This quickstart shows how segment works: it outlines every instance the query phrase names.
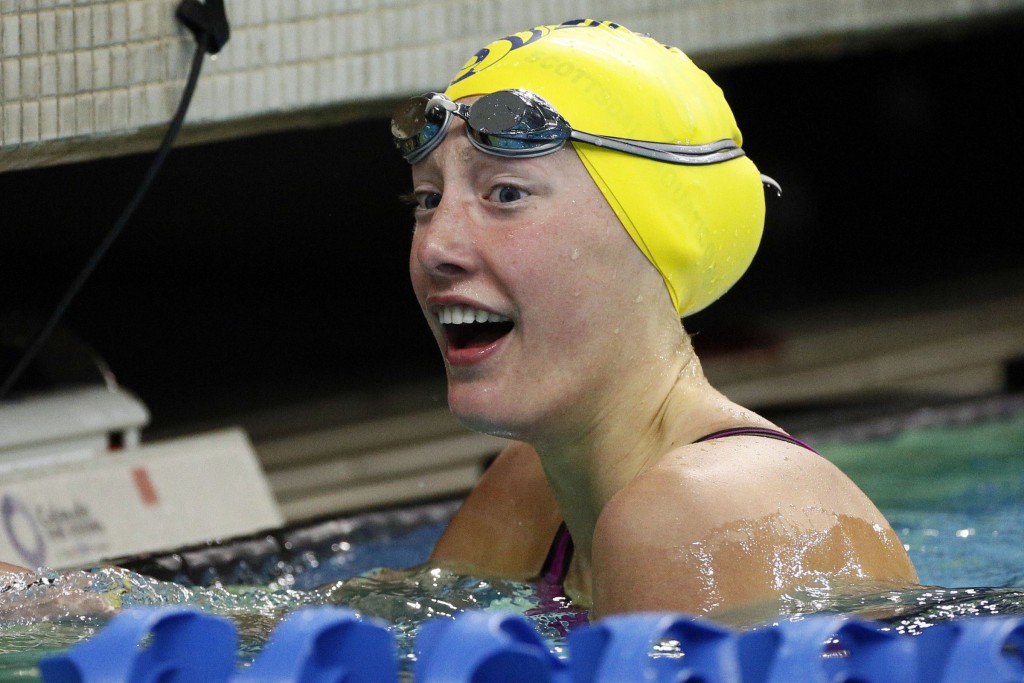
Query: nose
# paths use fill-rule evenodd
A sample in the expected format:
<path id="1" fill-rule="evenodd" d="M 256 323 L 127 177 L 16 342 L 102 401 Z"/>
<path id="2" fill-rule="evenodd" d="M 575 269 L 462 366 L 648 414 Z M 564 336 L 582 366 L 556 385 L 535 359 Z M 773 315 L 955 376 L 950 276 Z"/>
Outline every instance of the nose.
<path id="1" fill-rule="evenodd" d="M 444 195 L 428 220 L 416 227 L 413 240 L 411 265 L 414 269 L 418 267 L 429 276 L 436 278 L 456 278 L 471 271 L 473 260 L 473 243 L 470 237 L 470 220 L 467 207 Z"/>

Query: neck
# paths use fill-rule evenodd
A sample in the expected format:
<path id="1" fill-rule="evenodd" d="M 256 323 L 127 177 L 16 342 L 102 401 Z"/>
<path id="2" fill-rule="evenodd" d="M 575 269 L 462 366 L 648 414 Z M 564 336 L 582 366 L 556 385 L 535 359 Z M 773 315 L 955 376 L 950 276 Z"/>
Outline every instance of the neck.
<path id="1" fill-rule="evenodd" d="M 602 394 L 614 398 L 614 403 L 601 403 L 600 398 L 581 401 L 580 409 L 589 411 L 588 419 L 572 421 L 575 429 L 563 431 L 552 430 L 529 440 L 540 455 L 547 477 L 579 552 L 589 561 L 593 533 L 601 510 L 614 495 L 636 477 L 655 464 L 664 454 L 701 436 L 701 428 L 710 421 L 706 413 L 709 405 L 721 406 L 727 401 L 708 385 L 690 343 L 687 339 L 672 352 L 652 363 L 636 365 L 648 372 L 634 371 L 629 377 L 615 377 L 615 390 Z"/>

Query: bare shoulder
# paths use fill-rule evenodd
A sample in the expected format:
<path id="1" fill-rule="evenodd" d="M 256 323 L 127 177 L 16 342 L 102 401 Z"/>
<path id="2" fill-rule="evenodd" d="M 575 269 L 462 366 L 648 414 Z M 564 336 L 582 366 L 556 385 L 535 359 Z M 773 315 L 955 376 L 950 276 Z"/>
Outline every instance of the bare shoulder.
<path id="1" fill-rule="evenodd" d="M 824 458 L 795 444 L 756 437 L 735 437 L 677 448 L 615 495 L 603 510 L 595 532 L 593 556 L 594 602 L 601 614 L 642 609 L 665 609 L 708 614 L 763 600 L 804 584 L 820 588 L 822 583 L 863 580 L 907 584 L 918 579 L 903 548 L 880 512 L 847 477 Z"/>
<path id="2" fill-rule="evenodd" d="M 671 529 L 681 532 L 692 531 L 697 533 L 742 519 L 762 517 L 796 507 L 807 509 L 850 509 L 860 513 L 877 512 L 860 490 L 828 460 L 810 450 L 787 442 L 755 436 L 744 436 L 686 445 L 666 454 L 652 467 L 633 480 L 612 499 L 602 515 L 610 523 L 621 517 L 632 518 L 637 511 L 653 521 L 672 522 Z"/>
<path id="3" fill-rule="evenodd" d="M 561 520 L 561 516 L 536 452 L 526 444 L 515 442 L 507 447 L 488 468 L 451 521 L 433 551 L 430 562 L 479 576 L 500 576 L 508 578 L 532 578 L 539 573 Z"/>

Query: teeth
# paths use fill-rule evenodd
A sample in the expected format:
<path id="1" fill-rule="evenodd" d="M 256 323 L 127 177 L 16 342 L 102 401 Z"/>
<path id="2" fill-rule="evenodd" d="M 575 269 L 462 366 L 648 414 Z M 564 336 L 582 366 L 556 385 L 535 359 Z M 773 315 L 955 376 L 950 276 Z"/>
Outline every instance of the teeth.
<path id="1" fill-rule="evenodd" d="M 507 322 L 511 319 L 495 313 L 477 309 L 468 306 L 460 305 L 449 305 L 440 307 L 437 311 L 439 321 L 443 324 L 451 324 L 480 323 L 489 322 L 493 323 L 500 322 Z"/>

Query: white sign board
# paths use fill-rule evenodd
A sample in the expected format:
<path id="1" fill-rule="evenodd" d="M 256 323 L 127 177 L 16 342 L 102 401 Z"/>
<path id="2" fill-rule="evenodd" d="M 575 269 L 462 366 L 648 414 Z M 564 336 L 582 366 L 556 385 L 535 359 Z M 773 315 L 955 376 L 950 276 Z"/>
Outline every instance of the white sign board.
<path id="1" fill-rule="evenodd" d="M 166 551 L 208 540 L 242 536 L 282 526 L 282 517 L 247 436 L 240 430 L 227 430 L 149 444 L 86 461 L 6 473 L 0 481 L 0 560 L 35 568 L 43 566 L 59 569 L 90 566 L 107 559 Z"/>

